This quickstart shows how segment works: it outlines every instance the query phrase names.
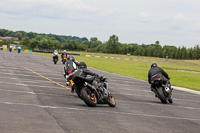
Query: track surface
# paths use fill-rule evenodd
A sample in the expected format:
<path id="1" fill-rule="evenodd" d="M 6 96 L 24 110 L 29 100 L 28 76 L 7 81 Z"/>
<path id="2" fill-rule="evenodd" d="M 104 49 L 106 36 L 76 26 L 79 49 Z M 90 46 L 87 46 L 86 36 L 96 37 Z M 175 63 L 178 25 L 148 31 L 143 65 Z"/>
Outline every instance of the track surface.
<path id="1" fill-rule="evenodd" d="M 17 54 L 15 51 L 11 53 L 4 51 L 0 51 L 0 123 L 0 132 L 3 133 L 53 133 L 71 133 L 69 132 L 78 133 L 117 133 L 171 133 L 199 133 L 200 129 L 200 95 L 184 92 L 177 90 L 173 90 L 174 104 L 161 104 L 159 100 L 155 98 L 153 93 L 149 90 L 149 84 L 146 82 L 131 78 L 105 72 L 91 68 L 89 69 L 97 73 L 105 75 L 109 80 L 109 89 L 115 97 L 118 105 L 114 108 L 101 104 L 94 108 L 86 106 L 84 102 L 78 98 L 76 94 L 65 88 L 65 80 L 63 76 L 63 64 L 59 61 L 57 65 L 53 64 L 52 59 L 45 57 L 24 53 Z"/>

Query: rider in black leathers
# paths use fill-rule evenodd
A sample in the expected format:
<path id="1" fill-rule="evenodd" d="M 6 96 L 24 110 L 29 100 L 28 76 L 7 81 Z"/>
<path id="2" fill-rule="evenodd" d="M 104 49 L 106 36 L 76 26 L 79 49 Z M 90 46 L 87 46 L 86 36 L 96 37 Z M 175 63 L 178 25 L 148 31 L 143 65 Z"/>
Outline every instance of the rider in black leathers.
<path id="1" fill-rule="evenodd" d="M 63 58 L 63 57 L 65 54 L 67 58 L 67 54 L 65 49 L 61 55 L 62 60 Z"/>
<path id="2" fill-rule="evenodd" d="M 169 76 L 168 75 L 162 68 L 158 67 L 159 66 L 155 63 L 154 62 L 151 66 L 151 68 L 148 73 L 148 81 L 150 85 L 151 83 L 151 91 L 155 90 L 154 89 L 154 85 L 153 87 L 152 81 L 157 78 L 162 78 L 164 84 L 167 85 L 172 91 L 171 85 L 169 80 L 170 80 Z"/>
<path id="3" fill-rule="evenodd" d="M 88 76 L 86 75 L 90 75 L 96 77 L 100 75 L 94 73 L 87 69 L 87 64 L 86 66 L 85 62 L 80 62 L 79 65 L 79 69 L 83 70 L 82 71 L 81 75 L 80 76 L 85 78 Z M 71 92 L 73 93 L 74 92 L 74 88 L 72 88 Z"/>

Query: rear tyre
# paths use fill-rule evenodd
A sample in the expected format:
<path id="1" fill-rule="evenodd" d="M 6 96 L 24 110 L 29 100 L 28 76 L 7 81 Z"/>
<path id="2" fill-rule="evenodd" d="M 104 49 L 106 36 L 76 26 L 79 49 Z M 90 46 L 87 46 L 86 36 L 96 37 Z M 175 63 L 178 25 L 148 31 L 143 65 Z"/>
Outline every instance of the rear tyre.
<path id="1" fill-rule="evenodd" d="M 108 101 L 108 105 L 111 107 L 115 107 L 116 106 L 116 102 L 113 96 L 109 96 Z"/>
<path id="2" fill-rule="evenodd" d="M 85 103 L 90 107 L 95 107 L 97 103 L 97 98 L 95 94 L 87 87 L 85 87 L 81 89 L 81 96 Z"/>
<path id="3" fill-rule="evenodd" d="M 167 102 L 167 100 L 163 92 L 162 87 L 161 87 L 157 88 L 157 90 L 158 96 L 162 103 L 166 104 Z"/>

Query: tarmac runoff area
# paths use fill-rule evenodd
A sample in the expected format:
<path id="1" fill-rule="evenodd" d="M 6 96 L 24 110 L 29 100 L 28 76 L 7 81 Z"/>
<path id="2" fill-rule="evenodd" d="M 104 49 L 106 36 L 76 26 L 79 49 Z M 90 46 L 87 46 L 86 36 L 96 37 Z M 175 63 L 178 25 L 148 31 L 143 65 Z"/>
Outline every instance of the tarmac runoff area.
<path id="1" fill-rule="evenodd" d="M 29 133 L 33 132 L 50 133 L 67 133 L 71 132 L 76 133 L 100 133 L 104 132 L 115 133 L 167 133 L 171 132 L 176 133 L 196 133 L 200 131 L 200 95 L 180 90 L 176 87 L 174 87 L 173 94 L 174 104 L 162 104 L 154 95 L 150 90 L 147 82 L 98 70 L 93 68 L 89 68 L 90 70 L 99 74 L 104 75 L 108 78 L 109 89 L 114 96 L 117 102 L 117 106 L 112 108 L 104 104 L 100 104 L 93 108 L 86 106 L 84 102 L 78 98 L 76 94 L 70 92 L 70 88 L 65 86 L 65 80 L 63 76 L 63 65 L 60 60 L 57 65 L 54 65 L 51 58 L 31 54 L 23 53 L 18 54 L 15 52 L 0 51 L 0 113 L 0 133 Z"/>

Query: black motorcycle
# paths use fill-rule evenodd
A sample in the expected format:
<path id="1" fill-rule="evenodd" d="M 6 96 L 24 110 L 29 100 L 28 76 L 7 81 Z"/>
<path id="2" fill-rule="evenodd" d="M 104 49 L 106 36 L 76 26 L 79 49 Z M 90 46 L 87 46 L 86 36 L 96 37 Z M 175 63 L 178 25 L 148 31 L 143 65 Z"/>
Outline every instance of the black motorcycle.
<path id="1" fill-rule="evenodd" d="M 90 107 L 94 107 L 98 104 L 107 104 L 111 107 L 115 107 L 116 106 L 116 102 L 114 98 L 108 90 L 108 86 L 107 79 L 103 76 L 98 76 L 96 77 L 94 76 L 88 79 L 80 76 L 82 72 L 82 70 L 80 69 L 75 72 L 69 75 L 71 86 L 72 84 L 72 87 L 76 92 L 79 97 Z"/>
<path id="2" fill-rule="evenodd" d="M 57 64 L 58 58 L 58 57 L 59 56 L 55 55 L 54 54 L 53 59 L 54 64 Z"/>
<path id="3" fill-rule="evenodd" d="M 173 103 L 172 96 L 172 90 L 167 86 L 168 85 L 163 83 L 163 78 L 157 78 L 152 81 L 152 82 L 154 90 L 153 90 L 156 95 L 161 102 L 165 104 L 166 104 L 168 100 L 169 103 Z"/>
<path id="4" fill-rule="evenodd" d="M 12 48 L 9 48 L 9 51 L 12 52 Z"/>
<path id="5" fill-rule="evenodd" d="M 18 49 L 18 55 L 21 51 L 21 49 Z"/>

